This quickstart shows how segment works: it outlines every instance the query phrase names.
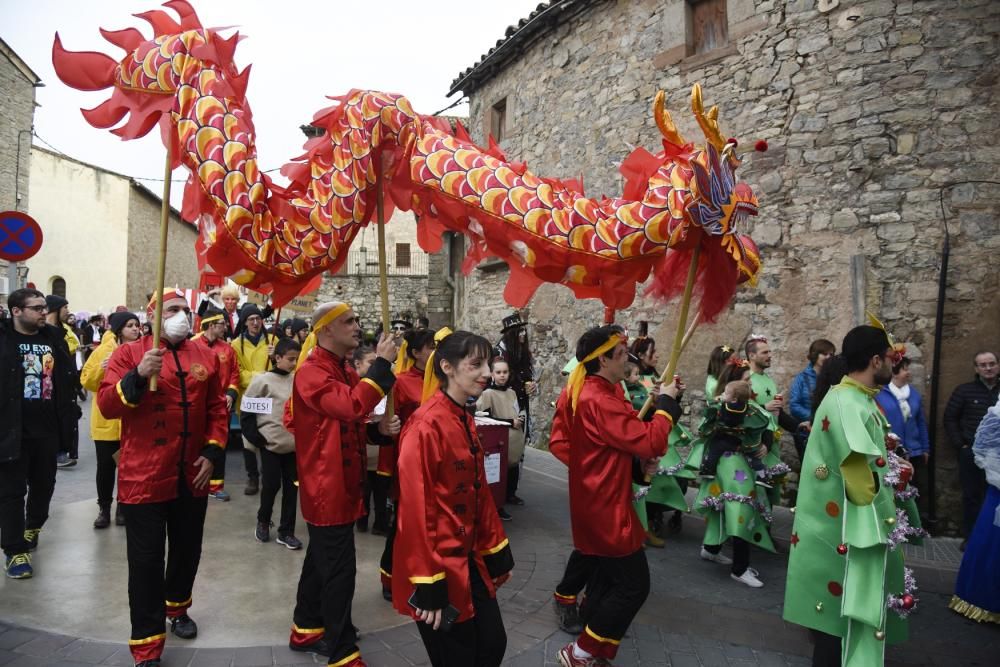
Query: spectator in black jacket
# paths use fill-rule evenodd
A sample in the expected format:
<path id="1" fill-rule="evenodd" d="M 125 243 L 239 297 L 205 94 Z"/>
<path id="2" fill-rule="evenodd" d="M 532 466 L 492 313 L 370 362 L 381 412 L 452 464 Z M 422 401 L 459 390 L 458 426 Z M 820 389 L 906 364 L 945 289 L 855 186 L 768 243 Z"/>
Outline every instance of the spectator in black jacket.
<path id="1" fill-rule="evenodd" d="M 970 534 L 982 504 L 985 492 L 985 473 L 975 463 L 971 447 L 978 427 L 988 409 L 997 403 L 1000 390 L 998 357 L 994 352 L 982 351 L 974 356 L 975 380 L 956 387 L 949 399 L 944 414 L 944 426 L 951 445 L 959 449 L 959 470 L 962 489 L 963 531 L 966 538 Z M 962 549 L 966 546 L 963 540 Z"/>
<path id="2" fill-rule="evenodd" d="M 7 577 L 21 579 L 33 576 L 30 554 L 37 546 L 39 532 L 46 520 L 56 477 L 56 454 L 69 438 L 80 414 L 74 400 L 76 367 L 66 348 L 63 328 L 45 323 L 47 308 L 45 296 L 34 289 L 17 289 L 8 296 L 11 318 L 0 321 L 0 425 L 0 511 L 0 543 L 5 555 L 4 565 Z"/>

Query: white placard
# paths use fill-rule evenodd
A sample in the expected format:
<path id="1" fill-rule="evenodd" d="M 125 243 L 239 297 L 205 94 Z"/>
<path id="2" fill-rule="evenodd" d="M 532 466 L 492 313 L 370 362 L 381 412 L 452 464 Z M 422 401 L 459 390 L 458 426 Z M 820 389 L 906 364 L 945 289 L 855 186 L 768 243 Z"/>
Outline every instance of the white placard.
<path id="1" fill-rule="evenodd" d="M 497 453 L 485 456 L 485 464 L 484 468 L 487 482 L 489 484 L 499 483 L 501 476 L 501 455 Z"/>
<path id="2" fill-rule="evenodd" d="M 241 412 L 272 415 L 272 407 L 273 399 L 269 397 L 267 398 L 253 398 L 244 396 L 242 400 L 240 408 Z"/>

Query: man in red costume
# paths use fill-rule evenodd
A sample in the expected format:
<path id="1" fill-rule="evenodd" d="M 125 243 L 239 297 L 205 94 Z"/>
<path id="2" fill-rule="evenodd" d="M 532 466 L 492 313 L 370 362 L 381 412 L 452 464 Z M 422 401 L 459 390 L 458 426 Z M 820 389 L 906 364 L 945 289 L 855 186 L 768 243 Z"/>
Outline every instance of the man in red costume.
<path id="1" fill-rule="evenodd" d="M 164 617 L 169 618 L 171 632 L 186 640 L 197 636 L 197 626 L 187 613 L 192 603 L 192 590 L 200 559 L 209 480 L 214 465 L 224 454 L 228 418 L 224 393 L 225 379 L 221 376 L 218 358 L 207 349 L 188 340 L 191 315 L 183 292 L 168 288 L 163 294 L 162 335 L 159 348 L 153 349 L 151 336 L 120 346 L 111 356 L 96 400 L 103 416 L 121 420 L 121 451 L 118 467 L 118 501 L 126 519 L 129 600 L 132 630 L 129 646 L 138 666 L 158 667 L 165 640 Z M 156 392 L 149 390 L 149 377 L 158 376 Z M 153 316 L 156 295 L 148 306 L 148 316 Z M 166 542 L 170 544 L 165 567 L 164 556 Z"/>
<path id="2" fill-rule="evenodd" d="M 237 407 L 236 402 L 239 396 L 240 378 L 238 365 L 233 348 L 225 341 L 227 326 L 223 312 L 210 306 L 201 316 L 201 333 L 193 338 L 192 342 L 201 345 L 217 356 L 224 385 L 225 397 L 227 409 L 230 414 Z M 209 494 L 218 500 L 229 501 L 230 495 L 224 488 L 226 459 L 223 455 L 214 467 L 209 486 Z"/>
<path id="3" fill-rule="evenodd" d="M 295 436 L 301 510 L 311 537 L 301 572 L 289 646 L 294 650 L 315 652 L 329 656 L 329 664 L 338 667 L 363 667 L 351 614 L 356 572 L 354 524 L 364 514 L 363 487 L 366 474 L 366 420 L 373 409 L 391 389 L 395 379 L 390 366 L 396 355 L 396 344 L 390 335 L 383 335 L 376 349 L 377 357 L 364 377 L 360 379 L 348 360 L 362 338 L 357 316 L 347 303 L 332 302 L 321 304 L 313 314 L 313 331 L 303 351 L 304 359 L 295 374 L 291 400 L 286 405 L 285 424 Z M 376 428 L 383 437 L 399 434 L 399 418 L 380 420 Z"/>
<path id="4" fill-rule="evenodd" d="M 401 425 L 405 425 L 409 417 L 420 407 L 423 390 L 426 363 L 435 349 L 434 332 L 426 329 L 418 330 L 411 329 L 403 334 L 403 344 L 400 349 L 396 364 L 396 372 L 397 380 L 393 390 L 395 413 L 401 421 Z M 386 532 L 386 542 L 380 562 L 380 573 L 384 599 L 392 601 L 392 571 L 393 549 L 398 513 L 399 492 L 396 471 L 398 452 L 398 442 L 393 445 L 380 448 L 379 457 L 378 476 L 392 478 L 392 487 L 390 496 L 395 507 L 391 521 Z"/>
<path id="5" fill-rule="evenodd" d="M 670 430 L 681 411 L 676 399 L 681 389 L 677 381 L 661 387 L 653 419 L 644 422 L 624 400 L 620 388 L 628 356 L 626 339 L 617 326 L 609 325 L 588 330 L 578 342 L 576 356 L 580 364 L 570 375 L 563 402 L 570 443 L 569 470 L 571 521 L 575 548 L 584 555 L 596 557 L 596 589 L 590 592 L 586 608 L 587 623 L 577 640 L 560 650 L 559 657 L 563 667 L 585 667 L 613 659 L 624 634 L 649 593 L 649 571 L 643 547 L 645 532 L 632 505 L 632 481 L 646 468 L 655 466 L 656 459 L 665 453 Z"/>

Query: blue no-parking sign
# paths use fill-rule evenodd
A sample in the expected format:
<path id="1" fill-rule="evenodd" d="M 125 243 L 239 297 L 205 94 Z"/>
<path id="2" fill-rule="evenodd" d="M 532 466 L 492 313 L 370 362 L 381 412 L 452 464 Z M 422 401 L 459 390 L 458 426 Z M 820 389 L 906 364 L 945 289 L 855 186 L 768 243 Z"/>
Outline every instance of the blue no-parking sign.
<path id="1" fill-rule="evenodd" d="M 0 259 L 16 262 L 26 260 L 34 256 L 42 246 L 43 236 L 41 228 L 33 218 L 24 213 L 17 211 L 5 211 L 0 213 Z"/>

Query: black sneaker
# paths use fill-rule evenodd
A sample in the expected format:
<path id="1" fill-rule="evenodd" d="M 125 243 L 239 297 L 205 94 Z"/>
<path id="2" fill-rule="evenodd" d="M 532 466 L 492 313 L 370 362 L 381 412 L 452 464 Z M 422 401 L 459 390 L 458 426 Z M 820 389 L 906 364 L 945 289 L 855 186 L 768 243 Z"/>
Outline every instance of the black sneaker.
<path id="1" fill-rule="evenodd" d="M 512 516 L 502 507 L 498 509 L 498 515 L 502 521 L 512 521 Z"/>
<path id="2" fill-rule="evenodd" d="M 76 466 L 78 461 L 74 458 L 70 458 L 69 454 L 65 452 L 62 452 L 57 455 L 57 468 L 66 468 Z"/>
<path id="3" fill-rule="evenodd" d="M 561 604 L 557 601 L 553 601 L 556 610 L 558 621 L 558 625 L 560 629 L 572 635 L 579 635 L 583 630 L 583 624 L 579 614 L 579 610 L 576 604 Z"/>
<path id="4" fill-rule="evenodd" d="M 515 494 L 507 495 L 506 503 L 517 506 L 523 506 L 526 502 Z"/>
<path id="5" fill-rule="evenodd" d="M 249 478 L 246 486 L 244 492 L 245 495 L 250 496 L 258 494 L 260 489 L 259 482 L 259 478 Z"/>
<path id="6" fill-rule="evenodd" d="M 281 545 L 285 546 L 290 550 L 300 550 L 303 546 L 300 540 L 292 534 L 283 535 L 279 533 L 278 537 L 276 538 L 276 542 Z"/>
<path id="7" fill-rule="evenodd" d="M 197 635 L 197 624 L 186 613 L 180 616 L 170 618 L 170 629 L 173 634 L 182 639 L 194 639 Z"/>
<path id="8" fill-rule="evenodd" d="M 256 541 L 263 543 L 270 541 L 270 534 L 269 529 L 273 524 L 270 522 L 266 522 L 258 521 L 255 530 L 254 534 Z"/>
<path id="9" fill-rule="evenodd" d="M 114 521 L 116 526 L 125 526 L 126 521 L 123 513 L 122 512 L 120 504 L 116 506 L 116 508 Z"/>
<path id="10" fill-rule="evenodd" d="M 94 529 L 104 529 L 109 527 L 111 523 L 110 508 L 108 507 L 99 507 L 99 512 L 93 524 Z"/>
<path id="11" fill-rule="evenodd" d="M 302 652 L 315 653 L 329 658 L 330 648 L 328 643 L 325 637 L 313 643 L 305 646 L 299 646 L 289 643 L 289 649 L 298 652 Z"/>
<path id="12" fill-rule="evenodd" d="M 135 667 L 161 667 L 161 660 L 158 658 L 139 662 L 135 664 Z"/>

